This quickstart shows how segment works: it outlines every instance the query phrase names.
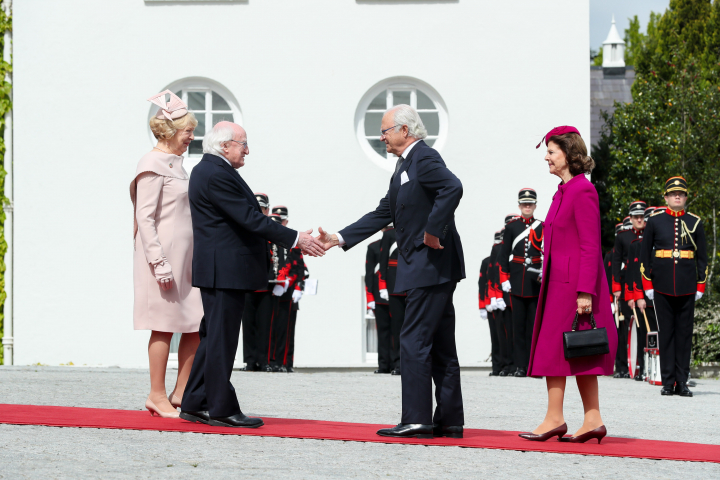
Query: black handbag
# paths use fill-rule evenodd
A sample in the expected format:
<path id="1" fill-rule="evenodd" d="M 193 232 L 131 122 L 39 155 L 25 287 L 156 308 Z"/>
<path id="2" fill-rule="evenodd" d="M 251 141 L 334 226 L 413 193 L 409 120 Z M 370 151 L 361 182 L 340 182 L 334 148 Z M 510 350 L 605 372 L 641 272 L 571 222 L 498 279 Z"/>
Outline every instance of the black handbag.
<path id="1" fill-rule="evenodd" d="M 605 354 L 609 354 L 609 342 L 606 328 L 597 328 L 593 314 L 590 314 L 591 329 L 579 331 L 577 331 L 579 315 L 577 311 L 572 326 L 572 331 L 562 333 L 563 337 L 564 355 L 566 360 L 574 358 Z"/>

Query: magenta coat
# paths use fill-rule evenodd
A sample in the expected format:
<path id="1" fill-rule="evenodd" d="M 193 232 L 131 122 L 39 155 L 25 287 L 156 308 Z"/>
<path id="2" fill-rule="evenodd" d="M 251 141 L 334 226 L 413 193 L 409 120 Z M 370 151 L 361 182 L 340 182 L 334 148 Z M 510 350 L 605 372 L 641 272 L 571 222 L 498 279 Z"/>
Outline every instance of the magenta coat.
<path id="1" fill-rule="evenodd" d="M 617 345 L 617 332 L 611 309 L 607 280 L 605 275 L 601 250 L 600 217 L 598 194 L 591 182 L 581 173 L 558 187 L 544 225 L 544 258 L 542 282 L 533 333 L 528 375 L 539 376 L 612 375 Z M 578 358 L 570 360 L 564 359 L 563 332 L 570 331 L 577 307 L 577 297 L 579 292 L 592 294 L 592 308 L 597 327 L 607 329 L 610 349 L 609 354 Z M 590 329 L 589 316 L 581 316 L 579 330 Z"/>

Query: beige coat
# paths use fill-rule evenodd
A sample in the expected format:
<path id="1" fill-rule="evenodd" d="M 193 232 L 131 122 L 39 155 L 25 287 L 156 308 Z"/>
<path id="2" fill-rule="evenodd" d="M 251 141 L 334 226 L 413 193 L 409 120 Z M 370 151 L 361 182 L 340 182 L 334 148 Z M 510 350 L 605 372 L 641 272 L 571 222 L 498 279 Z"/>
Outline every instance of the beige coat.
<path id="1" fill-rule="evenodd" d="M 130 185 L 130 194 L 135 214 L 134 237 L 134 328 L 167 332 L 197 332 L 203 315 L 203 311 L 199 289 L 192 287 L 192 275 L 193 235 L 188 193 L 189 177 L 182 165 L 183 157 L 167 154 L 153 150 L 140 160 L 135 177 Z M 171 290 L 163 291 L 154 276 L 154 264 L 165 259 L 170 264 L 174 278 Z"/>

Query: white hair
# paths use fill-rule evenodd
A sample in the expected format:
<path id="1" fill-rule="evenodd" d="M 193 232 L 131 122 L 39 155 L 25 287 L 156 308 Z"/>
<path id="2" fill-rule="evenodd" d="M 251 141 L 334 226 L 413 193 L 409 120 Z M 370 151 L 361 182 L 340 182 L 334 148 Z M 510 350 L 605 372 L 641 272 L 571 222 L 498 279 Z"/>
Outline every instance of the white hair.
<path id="1" fill-rule="evenodd" d="M 400 104 L 389 109 L 394 112 L 394 122 L 396 130 L 406 124 L 408 128 L 408 136 L 418 139 L 423 139 L 427 137 L 427 131 L 417 111 L 411 106 L 404 104 Z"/>
<path id="2" fill-rule="evenodd" d="M 234 131 L 230 123 L 216 124 L 210 131 L 206 133 L 203 139 L 203 152 L 209 154 L 225 156 L 225 155 L 222 149 L 223 145 L 233 139 Z"/>

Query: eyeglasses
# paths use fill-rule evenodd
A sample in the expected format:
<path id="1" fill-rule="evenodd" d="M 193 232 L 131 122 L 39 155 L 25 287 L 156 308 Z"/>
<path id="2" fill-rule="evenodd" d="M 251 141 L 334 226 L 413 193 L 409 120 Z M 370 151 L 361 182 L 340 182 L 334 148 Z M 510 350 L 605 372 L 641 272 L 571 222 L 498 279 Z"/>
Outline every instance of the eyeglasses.
<path id="1" fill-rule="evenodd" d="M 237 143 L 244 149 L 248 148 L 248 143 L 246 142 L 239 142 L 231 139 L 230 141 L 233 142 Z"/>
<path id="2" fill-rule="evenodd" d="M 396 126 L 400 126 L 403 124 L 398 124 L 384 130 L 381 130 L 381 136 L 382 136 L 386 135 L 386 131 L 387 132 L 392 129 L 398 127 Z"/>

